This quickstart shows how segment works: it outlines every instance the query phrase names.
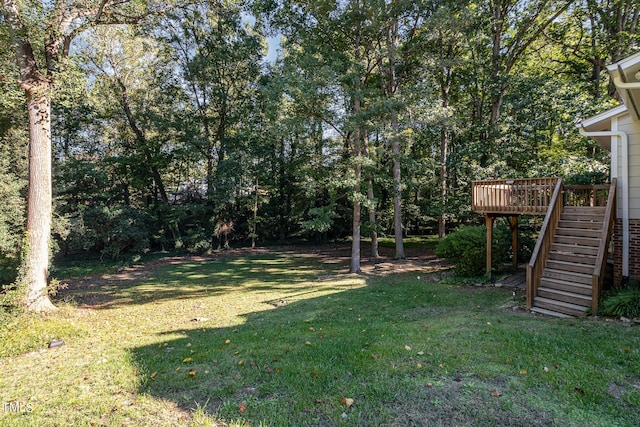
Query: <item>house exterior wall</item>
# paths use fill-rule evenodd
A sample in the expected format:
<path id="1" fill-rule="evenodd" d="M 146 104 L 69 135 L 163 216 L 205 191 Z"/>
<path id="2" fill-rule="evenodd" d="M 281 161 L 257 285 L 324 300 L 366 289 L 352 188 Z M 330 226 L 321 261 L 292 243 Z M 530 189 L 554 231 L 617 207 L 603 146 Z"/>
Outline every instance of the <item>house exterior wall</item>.
<path id="1" fill-rule="evenodd" d="M 628 155 L 629 189 L 629 217 L 631 220 L 636 219 L 640 219 L 640 122 L 632 120 L 630 114 L 625 114 L 620 117 L 618 123 L 618 129 L 628 135 Z M 622 190 L 621 186 L 622 170 L 622 162 L 621 157 L 623 153 L 621 147 L 618 150 L 617 172 L 618 180 L 618 218 L 622 218 Z"/>
<path id="2" fill-rule="evenodd" d="M 630 219 L 630 225 L 629 223 L 630 234 L 629 275 L 630 279 L 640 280 L 640 219 Z M 619 285 L 622 280 L 622 221 L 619 217 L 615 222 L 613 239 L 614 245 L 613 253 L 614 251 L 614 284 Z"/>

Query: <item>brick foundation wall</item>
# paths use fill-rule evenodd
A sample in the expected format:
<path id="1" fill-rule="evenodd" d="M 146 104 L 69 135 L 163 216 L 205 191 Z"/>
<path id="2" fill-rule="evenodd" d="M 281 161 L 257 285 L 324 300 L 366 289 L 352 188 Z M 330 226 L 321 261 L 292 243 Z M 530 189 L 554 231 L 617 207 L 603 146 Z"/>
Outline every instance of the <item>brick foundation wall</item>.
<path id="1" fill-rule="evenodd" d="M 629 273 L 630 279 L 640 279 L 640 219 L 630 219 L 629 223 L 630 233 L 630 242 Z M 622 278 L 622 220 L 617 218 L 614 228 L 614 234 L 613 238 L 614 246 L 614 285 L 620 285 Z"/>

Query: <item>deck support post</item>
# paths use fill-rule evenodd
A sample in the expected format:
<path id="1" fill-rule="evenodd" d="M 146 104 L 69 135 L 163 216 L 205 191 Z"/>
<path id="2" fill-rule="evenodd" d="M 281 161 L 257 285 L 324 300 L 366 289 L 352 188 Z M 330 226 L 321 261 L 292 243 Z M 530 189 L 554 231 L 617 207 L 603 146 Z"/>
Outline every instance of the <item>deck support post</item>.
<path id="1" fill-rule="evenodd" d="M 491 278 L 492 262 L 492 245 L 493 231 L 494 217 L 493 217 L 485 213 L 486 235 L 486 240 L 487 244 L 486 249 L 486 274 L 489 279 Z"/>
<path id="2" fill-rule="evenodd" d="M 518 265 L 518 215 L 513 215 L 510 219 L 510 226 L 512 234 L 512 248 L 513 268 L 517 273 Z"/>

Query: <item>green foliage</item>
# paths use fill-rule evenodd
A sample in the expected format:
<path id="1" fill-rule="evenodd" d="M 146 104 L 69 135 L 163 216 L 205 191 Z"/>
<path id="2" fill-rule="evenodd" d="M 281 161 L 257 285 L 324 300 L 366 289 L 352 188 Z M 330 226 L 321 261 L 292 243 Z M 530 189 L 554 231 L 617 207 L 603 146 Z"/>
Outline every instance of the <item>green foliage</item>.
<path id="1" fill-rule="evenodd" d="M 614 290 L 604 296 L 599 306 L 599 314 L 606 316 L 624 317 L 631 318 L 640 318 L 640 282 L 634 282 L 623 288 Z"/>
<path id="2" fill-rule="evenodd" d="M 457 230 L 449 234 L 439 242 L 435 249 L 435 254 L 448 260 L 456 265 L 455 270 L 457 275 L 465 277 L 481 276 L 486 273 L 486 227 L 482 226 L 462 226 Z M 499 262 L 507 261 L 509 257 L 511 242 L 511 232 L 505 227 L 494 227 L 492 261 L 494 265 Z"/>
<path id="3" fill-rule="evenodd" d="M 87 227 L 95 232 L 97 243 L 101 249 L 102 254 L 112 258 L 117 259 L 123 252 L 128 251 L 136 253 L 143 253 L 149 250 L 149 230 L 146 223 L 148 216 L 144 211 L 129 207 L 108 208 L 110 207 L 104 207 L 88 209 L 85 214 L 84 218 L 84 222 Z"/>
<path id="4" fill-rule="evenodd" d="M 335 212 L 335 207 L 329 206 L 324 206 L 322 207 L 317 207 L 309 209 L 309 214 L 312 218 L 302 223 L 302 230 L 309 232 L 316 232 L 323 233 L 327 231 L 332 227 L 334 220 L 338 216 Z"/>
<path id="5" fill-rule="evenodd" d="M 11 283 L 16 279 L 21 261 L 21 252 L 25 229 L 25 221 L 27 178 L 27 167 L 26 156 L 28 136 L 26 128 L 23 121 L 24 117 L 23 109 L 24 97 L 18 87 L 12 82 L 13 70 L 7 70 L 5 64 L 14 62 L 12 49 L 2 49 L 0 53 L 0 74 L 9 78 L 0 78 L 0 140 L 0 207 L 0 285 Z M 0 41 L 5 42 L 3 29 L 0 25 Z"/>

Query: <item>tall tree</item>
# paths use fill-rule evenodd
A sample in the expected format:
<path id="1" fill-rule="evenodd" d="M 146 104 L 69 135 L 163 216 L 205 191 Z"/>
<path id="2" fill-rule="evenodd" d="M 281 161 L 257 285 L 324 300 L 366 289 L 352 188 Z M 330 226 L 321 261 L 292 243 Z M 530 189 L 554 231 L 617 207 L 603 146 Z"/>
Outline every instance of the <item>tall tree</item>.
<path id="1" fill-rule="evenodd" d="M 24 279 L 26 287 L 25 306 L 31 311 L 45 311 L 55 309 L 48 296 L 47 289 L 52 209 L 51 126 L 51 109 L 52 95 L 57 85 L 64 84 L 64 80 L 60 78 L 73 41 L 81 33 L 92 26 L 127 23 L 138 23 L 147 16 L 164 12 L 169 6 L 168 2 L 156 1 L 96 0 L 79 3 L 60 1 L 21 2 L 14 0 L 1 0 L 0 7 L 4 21 L 12 36 L 12 46 L 16 55 L 16 64 L 19 70 L 19 85 L 25 92 L 29 123 L 29 178 L 27 212 L 27 242 Z"/>

